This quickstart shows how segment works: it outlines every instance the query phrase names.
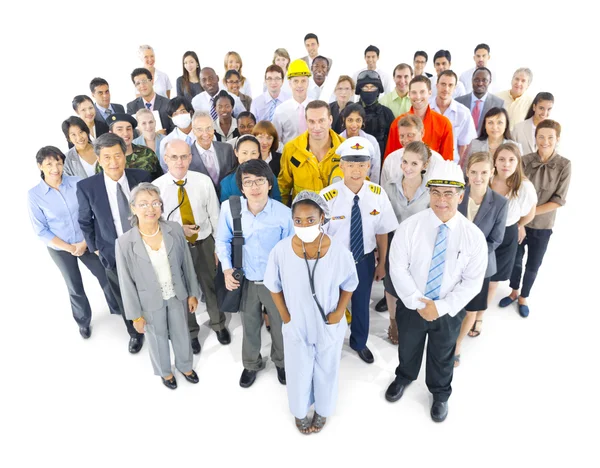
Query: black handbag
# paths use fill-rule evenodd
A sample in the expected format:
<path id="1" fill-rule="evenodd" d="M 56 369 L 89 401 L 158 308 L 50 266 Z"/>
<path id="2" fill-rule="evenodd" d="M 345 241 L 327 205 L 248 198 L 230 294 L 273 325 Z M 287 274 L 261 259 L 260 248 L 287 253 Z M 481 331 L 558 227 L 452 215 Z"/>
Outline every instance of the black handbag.
<path id="1" fill-rule="evenodd" d="M 230 196 L 229 201 L 233 224 L 232 255 L 232 265 L 234 269 L 233 276 L 241 284 L 237 289 L 230 291 L 226 288 L 223 270 L 220 261 L 217 269 L 217 273 L 215 279 L 215 285 L 217 300 L 217 304 L 220 311 L 225 312 L 239 312 L 245 278 L 242 267 L 243 265 L 243 251 L 244 239 L 242 230 L 241 211 L 241 197 L 237 196 Z"/>

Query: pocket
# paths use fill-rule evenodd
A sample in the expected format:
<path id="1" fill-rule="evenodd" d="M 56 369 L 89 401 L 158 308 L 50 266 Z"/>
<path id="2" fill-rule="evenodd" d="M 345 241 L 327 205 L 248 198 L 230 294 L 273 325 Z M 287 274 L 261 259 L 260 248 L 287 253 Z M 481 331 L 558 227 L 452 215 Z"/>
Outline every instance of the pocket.
<path id="1" fill-rule="evenodd" d="M 264 248 L 272 249 L 281 239 L 282 232 L 280 226 L 274 226 L 272 227 L 266 227 L 262 228 L 259 232 L 259 238 L 261 246 Z"/>

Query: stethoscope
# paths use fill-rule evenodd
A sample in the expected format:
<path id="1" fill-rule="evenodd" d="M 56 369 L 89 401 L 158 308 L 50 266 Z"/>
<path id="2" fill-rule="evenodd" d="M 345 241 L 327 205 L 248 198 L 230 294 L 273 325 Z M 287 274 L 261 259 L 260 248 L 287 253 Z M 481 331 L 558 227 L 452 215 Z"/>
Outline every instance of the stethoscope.
<path id="1" fill-rule="evenodd" d="M 173 180 L 174 183 L 178 186 L 179 190 L 181 193 L 181 202 L 168 214 L 167 219 L 168 221 L 170 217 L 177 209 L 181 207 L 185 200 L 185 192 L 184 188 L 187 183 L 187 177 L 182 185 L 177 184 L 177 181 Z"/>
<path id="2" fill-rule="evenodd" d="M 314 300 L 325 323 L 329 324 L 328 318 L 325 314 L 323 309 L 318 300 L 316 296 L 314 281 L 314 275 L 316 268 L 318 262 L 320 258 L 321 247 L 324 234 L 325 233 L 321 233 L 321 237 L 319 243 L 316 260 L 314 265 L 312 271 L 311 270 L 308 262 L 308 258 L 306 253 L 304 241 L 302 241 L 303 253 L 307 269 L 312 295 Z"/>

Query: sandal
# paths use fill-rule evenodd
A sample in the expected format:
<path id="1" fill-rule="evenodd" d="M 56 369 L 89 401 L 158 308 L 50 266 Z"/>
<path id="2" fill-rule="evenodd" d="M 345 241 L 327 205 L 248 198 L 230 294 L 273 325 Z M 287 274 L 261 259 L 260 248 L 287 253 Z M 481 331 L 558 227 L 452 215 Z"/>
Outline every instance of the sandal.
<path id="1" fill-rule="evenodd" d="M 295 418 L 295 420 L 296 426 L 301 433 L 306 434 L 310 434 L 311 430 L 311 423 L 307 415 L 302 419 Z"/>
<path id="2" fill-rule="evenodd" d="M 458 355 L 454 355 L 453 360 L 453 364 L 455 368 L 459 366 L 460 364 L 460 354 L 456 354 Z"/>
<path id="3" fill-rule="evenodd" d="M 469 336 L 472 337 L 477 337 L 481 334 L 481 330 L 477 330 L 477 322 L 482 323 L 482 320 L 476 320 L 472 328 L 468 333 Z"/>
<path id="4" fill-rule="evenodd" d="M 312 420 L 311 429 L 315 432 L 320 432 L 324 426 L 326 422 L 326 417 L 321 416 L 317 413 L 315 412 Z"/>
<path id="5" fill-rule="evenodd" d="M 398 337 L 398 333 L 397 324 L 395 320 L 391 320 L 390 322 L 390 326 L 388 328 L 388 338 L 391 342 L 392 344 L 397 345 L 399 344 Z"/>

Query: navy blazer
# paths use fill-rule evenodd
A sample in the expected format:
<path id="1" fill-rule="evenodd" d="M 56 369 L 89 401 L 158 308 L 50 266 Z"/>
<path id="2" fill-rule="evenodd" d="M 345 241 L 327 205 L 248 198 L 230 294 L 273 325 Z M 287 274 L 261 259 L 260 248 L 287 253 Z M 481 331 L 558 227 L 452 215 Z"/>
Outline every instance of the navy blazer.
<path id="1" fill-rule="evenodd" d="M 112 107 L 115 113 L 125 113 L 125 111 L 124 106 L 120 105 L 121 104 L 113 103 L 111 102 L 110 104 Z M 95 104 L 94 104 L 96 111 L 97 117 L 102 118 L 100 119 L 105 120 L 97 105 Z"/>
<path id="2" fill-rule="evenodd" d="M 505 231 L 508 208 L 508 200 L 488 187 L 479 209 L 473 221 L 476 226 L 480 228 L 486 238 L 488 246 L 488 265 L 485 274 L 485 278 L 493 276 L 497 270 L 495 251 L 498 246 L 502 243 Z M 470 190 L 468 185 L 465 191 L 463 200 L 457 210 L 466 217 L 468 212 L 468 205 Z"/>
<path id="3" fill-rule="evenodd" d="M 154 110 L 157 110 L 159 113 L 162 126 L 166 131 L 168 135 L 174 128 L 172 121 L 168 116 L 167 111 L 169 104 L 170 100 L 163 96 L 156 94 L 154 104 Z M 127 105 L 127 114 L 133 115 L 139 110 L 146 107 L 141 96 L 133 101 L 129 102 Z"/>
<path id="4" fill-rule="evenodd" d="M 79 205 L 79 223 L 89 250 L 93 252 L 99 251 L 101 262 L 106 269 L 116 269 L 115 248 L 115 243 L 117 236 L 104 180 L 104 173 L 100 173 L 77 182 L 77 197 Z M 152 182 L 152 178 L 148 172 L 140 169 L 125 169 L 130 191 L 141 182 Z"/>

